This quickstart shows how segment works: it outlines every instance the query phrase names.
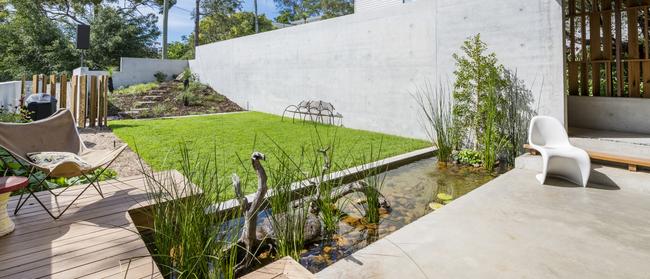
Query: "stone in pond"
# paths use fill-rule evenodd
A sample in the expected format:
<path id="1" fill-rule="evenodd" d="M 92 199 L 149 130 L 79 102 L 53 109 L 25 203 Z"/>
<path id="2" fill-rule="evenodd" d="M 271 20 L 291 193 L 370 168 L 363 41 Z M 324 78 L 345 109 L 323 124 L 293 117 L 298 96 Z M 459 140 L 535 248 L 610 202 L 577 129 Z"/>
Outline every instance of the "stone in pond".
<path id="1" fill-rule="evenodd" d="M 436 210 L 442 208 L 444 205 L 440 203 L 435 202 L 431 202 L 430 204 L 429 202 L 429 206 L 432 210 Z"/>
<path id="2" fill-rule="evenodd" d="M 329 254 L 333 249 L 333 248 L 329 246 L 325 246 L 323 249 L 323 252 Z"/>
<path id="3" fill-rule="evenodd" d="M 454 198 L 452 196 L 446 193 L 438 193 L 437 196 L 438 199 L 444 202 L 445 201 L 450 201 Z"/>

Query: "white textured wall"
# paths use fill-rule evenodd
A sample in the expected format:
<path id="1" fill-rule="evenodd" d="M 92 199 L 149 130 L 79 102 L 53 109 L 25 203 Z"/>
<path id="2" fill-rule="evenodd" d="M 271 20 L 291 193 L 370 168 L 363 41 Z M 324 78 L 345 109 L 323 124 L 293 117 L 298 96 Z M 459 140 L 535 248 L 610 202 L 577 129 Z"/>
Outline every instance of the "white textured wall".
<path id="1" fill-rule="evenodd" d="M 245 108 L 278 114 L 289 104 L 295 104 L 304 99 L 320 99 L 332 102 L 343 115 L 345 126 L 425 139 L 425 134 L 420 125 L 416 105 L 410 94 L 416 86 L 422 86 L 425 82 L 453 84 L 454 61 L 451 54 L 459 51 L 462 43 L 467 37 L 479 33 L 505 66 L 518 72 L 518 76 L 539 99 L 540 112 L 564 120 L 563 70 L 561 5 L 553 0 L 470 0 L 466 1 L 444 0 L 422 0 L 393 8 L 366 12 L 201 46 L 197 50 L 196 59 L 190 62 L 190 66 L 200 79 Z"/>
<path id="2" fill-rule="evenodd" d="M 13 110 L 13 107 L 19 104 L 21 84 L 21 81 L 11 81 L 9 82 L 0 82 L 0 107 L 9 108 Z M 27 82 L 30 84 L 32 82 Z"/>

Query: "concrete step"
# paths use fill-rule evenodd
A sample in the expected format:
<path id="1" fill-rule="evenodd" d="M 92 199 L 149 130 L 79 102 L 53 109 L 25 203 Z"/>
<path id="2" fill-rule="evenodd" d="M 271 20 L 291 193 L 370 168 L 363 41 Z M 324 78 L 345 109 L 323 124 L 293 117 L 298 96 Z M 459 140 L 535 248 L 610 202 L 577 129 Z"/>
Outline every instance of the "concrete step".
<path id="1" fill-rule="evenodd" d="M 591 163 L 592 168 L 589 180 L 590 183 L 598 184 L 611 187 L 617 187 L 621 185 L 635 185 L 646 187 L 650 187 L 650 173 L 643 171 L 632 172 L 621 166 L 604 165 L 599 163 Z M 525 154 L 516 158 L 515 163 L 515 168 L 518 169 L 530 170 L 541 173 L 542 169 L 542 163 L 541 156 L 537 155 Z"/>
<path id="2" fill-rule="evenodd" d="M 158 100 L 162 98 L 162 96 L 156 95 L 148 95 L 141 97 L 146 100 Z"/>

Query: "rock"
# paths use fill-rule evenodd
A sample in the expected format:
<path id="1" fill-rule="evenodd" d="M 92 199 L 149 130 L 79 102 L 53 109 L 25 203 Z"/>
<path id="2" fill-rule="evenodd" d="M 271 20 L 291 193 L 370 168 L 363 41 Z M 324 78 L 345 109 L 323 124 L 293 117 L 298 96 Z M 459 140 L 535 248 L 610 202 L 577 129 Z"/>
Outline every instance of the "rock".
<path id="1" fill-rule="evenodd" d="M 325 246 L 323 249 L 323 252 L 328 254 L 329 253 L 333 250 L 333 248 L 329 246 Z"/>
<path id="2" fill-rule="evenodd" d="M 442 208 L 444 205 L 440 203 L 435 202 L 431 202 L 430 204 L 429 202 L 429 206 L 432 210 L 436 210 Z"/>
<path id="3" fill-rule="evenodd" d="M 437 196 L 438 199 L 444 202 L 445 201 L 449 201 L 453 199 L 454 198 L 450 195 L 446 193 L 438 193 Z"/>

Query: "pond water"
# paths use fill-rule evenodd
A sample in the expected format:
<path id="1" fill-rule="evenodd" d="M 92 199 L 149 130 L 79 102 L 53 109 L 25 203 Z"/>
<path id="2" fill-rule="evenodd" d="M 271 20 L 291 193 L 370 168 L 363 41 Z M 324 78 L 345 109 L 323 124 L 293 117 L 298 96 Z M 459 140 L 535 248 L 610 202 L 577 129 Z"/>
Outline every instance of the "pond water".
<path id="1" fill-rule="evenodd" d="M 350 214 L 340 221 L 337 232 L 322 242 L 309 245 L 301 254 L 299 262 L 309 270 L 315 273 L 362 248 L 425 215 L 432 212 L 436 207 L 448 202 L 465 194 L 493 179 L 492 175 L 478 168 L 452 165 L 445 167 L 438 167 L 437 159 L 432 158 L 418 161 L 384 173 L 384 181 L 380 191 L 391 204 L 390 212 L 382 211 L 379 224 L 365 225 L 358 210 L 354 205 L 355 196 L 349 198 L 354 202 L 348 202 L 342 210 Z M 445 193 L 452 197 L 444 197 Z M 445 198 L 442 201 L 439 196 Z"/>

